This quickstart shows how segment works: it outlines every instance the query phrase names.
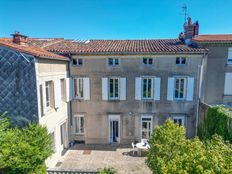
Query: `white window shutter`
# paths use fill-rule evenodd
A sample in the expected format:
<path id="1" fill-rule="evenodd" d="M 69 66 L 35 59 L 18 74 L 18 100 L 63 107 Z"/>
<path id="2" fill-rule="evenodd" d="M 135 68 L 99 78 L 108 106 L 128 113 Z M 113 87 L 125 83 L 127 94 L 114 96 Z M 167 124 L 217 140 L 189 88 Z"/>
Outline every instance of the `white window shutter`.
<path id="1" fill-rule="evenodd" d="M 173 101 L 174 95 L 174 78 L 173 77 L 169 77 L 168 80 L 167 96 L 167 98 L 168 101 Z"/>
<path id="2" fill-rule="evenodd" d="M 84 86 L 83 84 L 84 92 L 84 100 L 90 100 L 90 79 L 88 78 L 83 78 L 83 80 Z"/>
<path id="3" fill-rule="evenodd" d="M 42 103 L 43 115 L 45 115 L 47 111 L 46 102 L 46 89 L 45 82 L 43 82 L 42 85 Z"/>
<path id="4" fill-rule="evenodd" d="M 126 100 L 126 78 L 120 78 L 120 100 Z"/>
<path id="5" fill-rule="evenodd" d="M 188 77 L 187 84 L 187 95 L 186 100 L 188 101 L 192 101 L 193 100 L 194 86 L 194 78 L 192 77 Z"/>
<path id="6" fill-rule="evenodd" d="M 108 100 L 108 78 L 102 78 L 102 100 Z"/>
<path id="7" fill-rule="evenodd" d="M 227 95 L 232 95 L 232 73 L 225 73 L 225 82 L 224 86 L 225 84 L 224 89 L 224 94 Z"/>
<path id="8" fill-rule="evenodd" d="M 160 91 L 161 79 L 159 77 L 155 77 L 154 80 L 154 100 L 160 100 Z"/>
<path id="9" fill-rule="evenodd" d="M 60 80 L 56 80 L 55 82 L 54 80 L 54 89 L 55 103 L 55 108 L 59 108 L 61 104 L 61 85 Z"/>
<path id="10" fill-rule="evenodd" d="M 141 88 L 142 86 L 141 81 L 142 83 L 142 78 L 138 77 L 136 77 L 135 82 L 135 100 L 141 100 L 142 89 Z"/>
<path id="11" fill-rule="evenodd" d="M 68 102 L 72 100 L 73 99 L 74 91 L 74 86 L 73 79 L 71 78 L 66 78 L 66 102 Z"/>

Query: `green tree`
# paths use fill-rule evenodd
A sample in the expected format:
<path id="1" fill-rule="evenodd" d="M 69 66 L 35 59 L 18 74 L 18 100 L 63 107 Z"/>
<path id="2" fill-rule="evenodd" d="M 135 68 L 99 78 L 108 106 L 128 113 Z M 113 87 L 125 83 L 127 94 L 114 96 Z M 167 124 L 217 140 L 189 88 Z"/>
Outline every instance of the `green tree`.
<path id="1" fill-rule="evenodd" d="M 150 147 L 147 156 L 146 163 L 151 170 L 155 173 L 161 174 L 178 173 L 182 174 L 187 173 L 195 174 L 212 173 L 228 173 L 232 172 L 232 149 L 231 144 L 225 143 L 220 136 L 213 136 L 212 139 L 208 140 L 204 142 L 198 138 L 190 139 L 185 138 L 185 128 L 176 124 L 172 120 L 167 120 L 164 124 L 155 128 L 151 137 L 149 141 Z"/>
<path id="2" fill-rule="evenodd" d="M 10 173 L 25 174 L 35 173 L 39 174 L 46 173 L 45 166 L 45 159 L 49 157 L 52 153 L 51 142 L 51 138 L 48 134 L 48 132 L 46 128 L 36 124 L 31 124 L 21 129 L 16 127 L 11 129 L 9 126 L 9 120 L 5 117 L 0 118 L 0 136 L 1 134 L 0 143 L 0 169 L 5 169 L 6 173 Z"/>

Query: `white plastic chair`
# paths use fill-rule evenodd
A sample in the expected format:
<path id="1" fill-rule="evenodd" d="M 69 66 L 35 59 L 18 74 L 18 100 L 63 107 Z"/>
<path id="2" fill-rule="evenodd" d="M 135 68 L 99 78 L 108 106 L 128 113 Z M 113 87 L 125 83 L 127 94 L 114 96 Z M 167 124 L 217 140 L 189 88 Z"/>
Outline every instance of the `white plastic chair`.
<path id="1" fill-rule="evenodd" d="M 141 143 L 146 144 L 148 143 L 148 140 L 146 139 L 141 139 Z"/>
<path id="2" fill-rule="evenodd" d="M 136 145 L 133 141 L 131 144 L 133 149 L 133 157 L 136 150 Z"/>

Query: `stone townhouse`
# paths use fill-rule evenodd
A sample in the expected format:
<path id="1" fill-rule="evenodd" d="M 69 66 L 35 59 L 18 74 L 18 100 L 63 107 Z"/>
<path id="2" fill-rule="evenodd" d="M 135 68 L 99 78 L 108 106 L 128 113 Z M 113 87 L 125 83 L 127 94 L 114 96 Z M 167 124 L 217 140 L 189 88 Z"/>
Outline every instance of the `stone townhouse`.
<path id="1" fill-rule="evenodd" d="M 201 35 L 193 39 L 193 41 L 197 43 L 203 47 L 207 48 L 209 51 L 207 62 L 207 68 L 205 80 L 204 100 L 203 101 L 208 104 L 213 105 L 222 104 L 230 108 L 232 108 L 232 35 L 230 34 L 223 34 L 219 35 Z"/>
<path id="2" fill-rule="evenodd" d="M 33 47 L 28 45 L 28 38 L 19 33 L 15 33 L 12 38 L 1 38 L 0 41 L 0 112 L 8 112 L 7 114 L 15 120 L 15 122 L 19 124 L 26 120 L 32 122 L 36 122 L 47 127 L 50 134 L 53 140 L 53 147 L 54 153 L 46 162 L 48 166 L 54 166 L 61 155 L 63 150 L 68 147 L 69 143 L 68 125 L 69 107 L 69 70 L 68 66 L 69 62 L 68 58 L 51 53 L 41 48 Z"/>
<path id="3" fill-rule="evenodd" d="M 72 92 L 71 117 L 71 140 L 82 141 L 88 144 L 102 144 L 115 143 L 128 144 L 135 140 L 139 140 L 145 138 L 149 139 L 153 129 L 157 125 L 162 124 L 166 119 L 170 118 L 187 128 L 187 137 L 195 136 L 198 119 L 198 105 L 201 98 L 200 93 L 203 84 L 202 79 L 205 75 L 208 49 L 202 48 L 192 42 L 192 38 L 198 34 L 199 27 L 198 23 L 192 23 L 190 18 L 184 27 L 185 31 L 178 39 L 136 40 L 91 40 L 87 41 L 61 40 L 53 44 L 48 44 L 44 46 L 48 51 L 68 56 L 70 57 L 70 75 L 72 79 L 71 92 Z M 36 39 L 31 44 L 36 44 Z"/>

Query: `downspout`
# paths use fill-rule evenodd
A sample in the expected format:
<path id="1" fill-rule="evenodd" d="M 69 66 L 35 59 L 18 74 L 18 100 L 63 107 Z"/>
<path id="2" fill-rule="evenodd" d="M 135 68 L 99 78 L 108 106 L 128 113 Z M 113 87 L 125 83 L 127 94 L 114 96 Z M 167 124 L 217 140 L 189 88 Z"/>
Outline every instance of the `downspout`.
<path id="1" fill-rule="evenodd" d="M 198 72 L 199 82 L 198 91 L 197 106 L 196 122 L 195 129 L 196 127 L 195 131 L 195 135 L 197 135 L 197 132 L 199 120 L 199 109 L 201 100 L 202 90 L 202 86 L 203 74 L 205 61 L 207 54 L 208 53 L 204 53 L 204 54 L 201 61 L 201 65 L 198 66 Z"/>

